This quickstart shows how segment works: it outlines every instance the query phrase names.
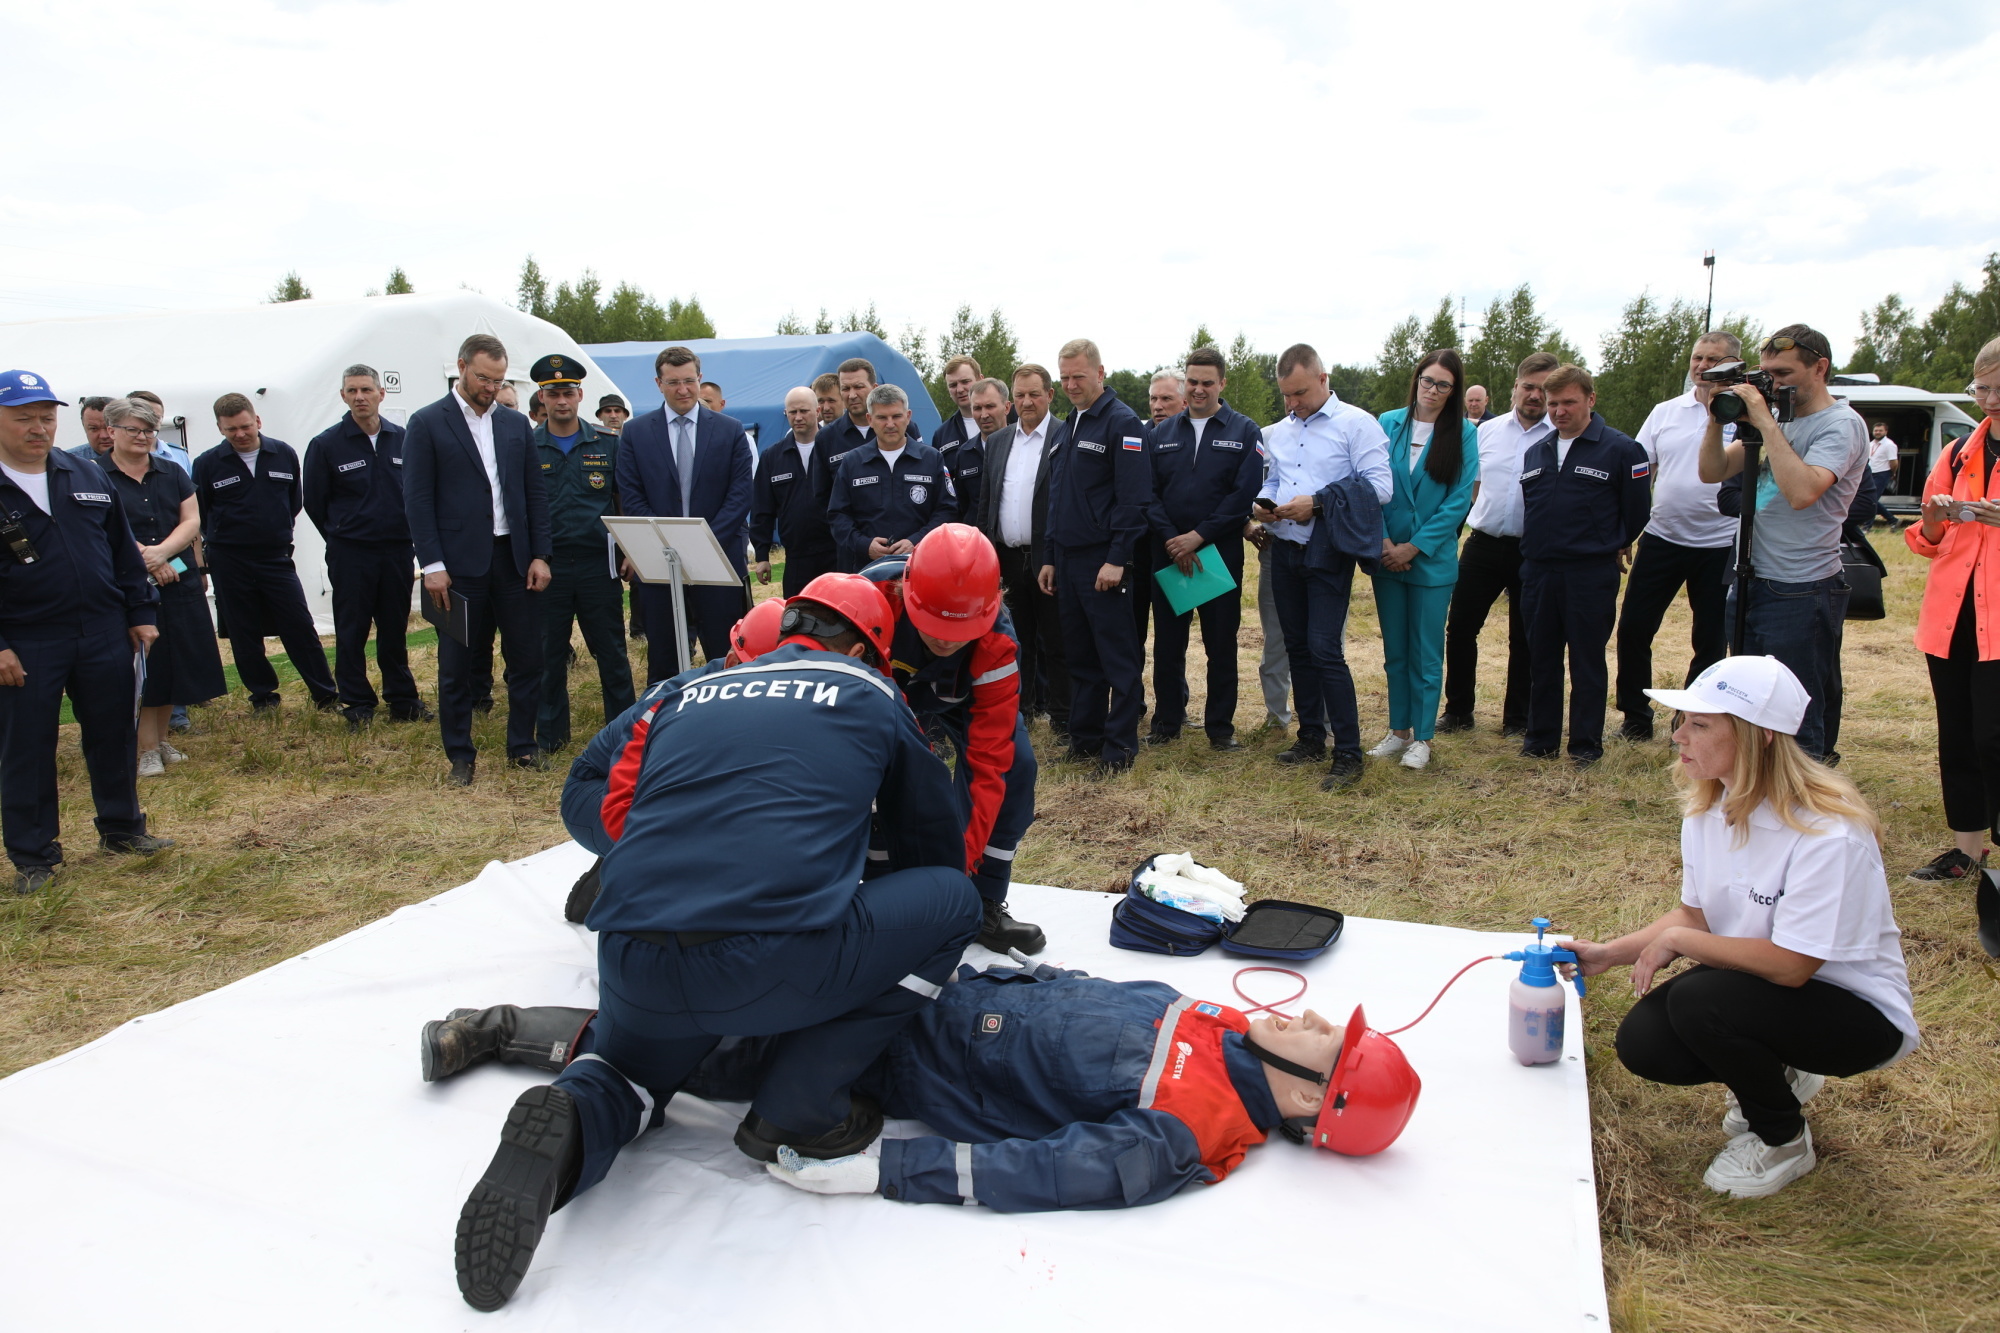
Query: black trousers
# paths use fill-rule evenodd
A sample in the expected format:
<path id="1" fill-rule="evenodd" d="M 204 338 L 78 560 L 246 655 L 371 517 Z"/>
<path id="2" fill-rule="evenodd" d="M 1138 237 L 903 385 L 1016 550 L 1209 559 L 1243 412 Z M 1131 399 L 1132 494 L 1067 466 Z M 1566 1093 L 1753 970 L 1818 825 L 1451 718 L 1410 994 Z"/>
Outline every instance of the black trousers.
<path id="1" fill-rule="evenodd" d="M 81 734 L 81 747 L 91 786 L 99 834 L 112 837 L 144 834 L 147 824 L 139 805 L 136 782 L 133 647 L 122 623 L 107 628 L 46 638 L 9 637 L 8 644 L 20 660 L 26 679 L 22 686 L 0 687 L 0 828 L 9 858 L 18 869 L 51 867 L 65 859 L 59 842 L 57 750 L 62 697 L 67 691 Z"/>
<path id="2" fill-rule="evenodd" d="M 785 551 L 785 567 L 782 583 L 782 596 L 789 598 L 798 594 L 814 579 L 823 574 L 838 571 L 837 552 L 830 547 L 823 550 L 795 549 L 787 547 Z"/>
<path id="3" fill-rule="evenodd" d="M 1133 597 L 1131 570 L 1112 591 L 1099 591 L 1095 584 L 1108 550 L 1104 545 L 1056 551 L 1056 585 L 1063 644 L 1073 689 L 1069 719 L 1072 744 L 1080 752 L 1127 763 L 1137 756 L 1143 655 L 1130 602 Z"/>
<path id="4" fill-rule="evenodd" d="M 543 677 L 537 724 L 537 741 L 543 751 L 560 750 L 571 738 L 568 684 L 572 623 L 581 626 L 586 646 L 597 665 L 606 724 L 634 705 L 635 697 L 625 633 L 623 582 L 610 574 L 604 551 L 600 548 L 581 552 L 557 552 L 551 562 L 552 580 L 539 596 L 543 633 Z"/>
<path id="5" fill-rule="evenodd" d="M 1626 715 L 1648 716 L 1652 705 L 1642 691 L 1653 686 L 1652 643 L 1674 598 L 1685 584 L 1693 620 L 1691 636 L 1693 655 L 1682 683 L 1690 683 L 1704 670 L 1727 655 L 1727 619 L 1725 613 L 1732 548 L 1696 548 L 1679 545 L 1649 532 L 1640 536 L 1629 575 L 1616 632 L 1618 670 L 1615 695 L 1618 709 Z"/>
<path id="6" fill-rule="evenodd" d="M 376 658 L 383 680 L 382 697 L 396 716 L 410 719 L 421 714 L 421 700 L 408 662 L 407 629 L 415 570 L 412 544 L 405 542 L 353 542 L 331 537 L 326 544 L 326 561 L 331 584 L 335 629 L 335 675 L 340 706 L 352 718 L 372 717 L 379 700 L 368 676 L 366 647 L 372 627 L 376 637 Z"/>
<path id="7" fill-rule="evenodd" d="M 1679 1087 L 1722 1082 L 1736 1095 L 1752 1131 L 1773 1147 L 1793 1141 L 1804 1127 L 1804 1119 L 1784 1075 L 1784 1067 L 1835 1077 L 1847 1077 L 1881 1065 L 1899 1050 L 1904 1036 L 1878 1009 L 1853 991 L 1815 978 L 1794 989 L 1752 975 L 1699 965 L 1659 985 L 1630 1009 L 1615 1038 L 1618 1058 L 1635 1076 Z"/>
<path id="8" fill-rule="evenodd" d="M 1443 697 L 1443 713 L 1470 718 L 1474 712 L 1478 663 L 1478 640 L 1492 606 L 1503 593 L 1508 597 L 1508 663 L 1502 709 L 1502 725 L 1508 729 L 1526 729 L 1529 705 L 1529 659 L 1522 602 L 1520 541 L 1513 537 L 1495 537 L 1474 529 L 1468 534 L 1460 553 L 1459 578 L 1454 588 L 1447 621 Z"/>
<path id="9" fill-rule="evenodd" d="M 690 633 L 698 640 L 705 660 L 720 661 L 729 652 L 728 632 L 749 608 L 747 583 L 734 586 L 684 587 L 685 612 Z M 671 585 L 665 584 L 639 584 L 635 590 L 643 618 L 647 648 L 647 684 L 669 678 L 694 665 L 685 645 L 676 648 Z"/>
<path id="10" fill-rule="evenodd" d="M 1531 690 L 1524 752 L 1551 754 L 1562 740 L 1564 659 L 1567 652 L 1570 691 L 1568 754 L 1581 759 L 1601 758 L 1603 725 L 1608 687 L 1606 651 L 1615 623 L 1620 572 L 1615 555 L 1586 560 L 1522 563 L 1523 605 L 1529 640 Z"/>
<path id="11" fill-rule="evenodd" d="M 2000 661 L 1980 661 L 1976 633 L 1976 601 L 1969 585 L 1954 630 L 1948 658 L 1926 655 L 1936 710 L 1940 777 L 1947 824 L 1955 833 L 1991 830 L 2000 815 Z"/>
<path id="12" fill-rule="evenodd" d="M 1029 718 L 1046 711 L 1057 731 L 1068 729 L 1072 691 L 1056 598 L 1040 592 L 1038 582 L 1040 559 L 1033 547 L 1014 548 L 1003 546 L 998 548 L 1004 600 L 1018 638 L 1022 713 Z"/>
<path id="13" fill-rule="evenodd" d="M 331 703 L 339 696 L 292 560 L 292 547 L 255 547 L 209 544 L 205 555 L 213 578 L 218 608 L 230 632 L 233 661 L 253 703 L 277 702 L 280 698 L 278 678 L 267 657 L 262 636 L 275 634 L 316 704 Z"/>
<path id="14" fill-rule="evenodd" d="M 1206 698 L 1204 708 L 1204 731 L 1212 741 L 1234 737 L 1234 717 L 1239 686 L 1237 655 L 1242 616 L 1243 543 L 1239 540 L 1226 540 L 1213 546 L 1207 558 L 1219 555 L 1239 586 L 1183 614 L 1175 614 L 1149 569 L 1144 573 L 1156 610 L 1153 665 L 1154 701 L 1153 732 L 1176 734 L 1183 728 L 1190 693 L 1186 681 L 1186 656 L 1194 620 L 1198 617 L 1206 660 Z"/>
<path id="15" fill-rule="evenodd" d="M 1164 561 L 1163 549 L 1155 546 L 1152 536 L 1143 536 L 1135 541 L 1128 565 L 1128 582 L 1132 590 L 1132 602 L 1142 663 L 1145 653 L 1153 600 L 1151 592 L 1155 585 L 1153 570 Z M 1141 717 L 1147 712 L 1142 680 L 1138 692 Z"/>
<path id="16" fill-rule="evenodd" d="M 472 648 L 461 645 L 450 634 L 439 634 L 440 679 L 439 722 L 445 755 L 454 763 L 477 758 L 470 731 L 476 684 L 481 673 L 491 679 L 491 641 L 497 630 L 502 652 L 508 699 L 507 752 L 510 758 L 536 754 L 535 730 L 542 685 L 543 645 L 538 593 L 528 592 L 524 576 L 517 571 L 510 537 L 498 537 L 486 575 L 452 575 L 452 587 L 469 600 Z"/>

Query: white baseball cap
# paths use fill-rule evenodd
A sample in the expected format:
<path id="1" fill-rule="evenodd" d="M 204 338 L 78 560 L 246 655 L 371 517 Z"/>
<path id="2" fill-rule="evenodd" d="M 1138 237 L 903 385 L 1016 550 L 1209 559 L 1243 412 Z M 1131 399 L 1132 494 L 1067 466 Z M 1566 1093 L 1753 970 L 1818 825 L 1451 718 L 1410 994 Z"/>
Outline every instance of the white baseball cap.
<path id="1" fill-rule="evenodd" d="M 1644 694 L 1671 710 L 1690 713 L 1726 713 L 1738 716 L 1754 725 L 1795 737 L 1804 719 L 1810 697 L 1794 673 L 1774 656 L 1730 656 L 1704 670 L 1688 688 L 1680 690 L 1645 689 Z"/>

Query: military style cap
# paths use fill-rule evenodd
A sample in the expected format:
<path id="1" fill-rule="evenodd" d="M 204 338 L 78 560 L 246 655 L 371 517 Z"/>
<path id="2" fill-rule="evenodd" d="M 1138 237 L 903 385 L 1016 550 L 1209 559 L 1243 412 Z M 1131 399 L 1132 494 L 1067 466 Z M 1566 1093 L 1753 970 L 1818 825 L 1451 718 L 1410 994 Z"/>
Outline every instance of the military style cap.
<path id="1" fill-rule="evenodd" d="M 579 359 L 565 355 L 551 354 L 543 357 L 534 363 L 530 371 L 530 378 L 539 385 L 562 383 L 580 383 L 588 373 L 587 367 Z"/>
<path id="2" fill-rule="evenodd" d="M 43 379 L 34 373 L 22 370 L 0 371 L 0 406 L 13 406 L 39 402 L 49 402 L 62 407 L 68 405 L 58 398 Z"/>

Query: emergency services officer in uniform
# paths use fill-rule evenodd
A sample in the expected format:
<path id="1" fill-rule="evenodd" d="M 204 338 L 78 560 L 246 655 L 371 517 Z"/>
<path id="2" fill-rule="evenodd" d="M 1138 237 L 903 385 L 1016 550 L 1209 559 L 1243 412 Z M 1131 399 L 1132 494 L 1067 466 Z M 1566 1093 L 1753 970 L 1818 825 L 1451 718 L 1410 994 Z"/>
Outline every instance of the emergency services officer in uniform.
<path id="1" fill-rule="evenodd" d="M 524 1091 L 510 1112 L 497 1153 L 460 1214 L 455 1255 L 461 1292 L 475 1308 L 497 1309 L 519 1286 L 550 1211 L 603 1179 L 621 1147 L 661 1117 L 660 1107 L 724 1036 L 780 1035 L 735 1140 L 747 1155 L 769 1162 L 784 1144 L 828 1158 L 862 1150 L 881 1130 L 880 1107 L 848 1090 L 914 1015 L 940 994 L 980 921 L 948 779 L 885 671 L 893 618 L 887 599 L 864 578 L 827 574 L 787 607 L 780 647 L 749 664 L 692 679 L 650 703 L 610 776 L 600 820 L 579 820 L 570 830 L 604 857 L 601 891 L 585 923 L 599 934 L 600 1009 L 556 1083 Z M 862 882 L 872 811 L 877 808 L 897 871 Z M 773 838 L 771 813 L 783 807 L 784 836 Z"/>
<path id="2" fill-rule="evenodd" d="M 1543 386 L 1555 432 L 1529 448 L 1522 459 L 1523 533 L 1521 541 L 1523 599 L 1530 654 L 1530 699 L 1528 723 L 1521 754 L 1533 758 L 1554 757 L 1562 737 L 1563 659 L 1567 648 L 1571 683 L 1568 753 L 1577 766 L 1587 766 L 1602 757 L 1602 734 L 1608 685 L 1606 650 L 1614 625 L 1621 570 L 1630 566 L 1630 547 L 1648 523 L 1651 505 L 1650 459 L 1642 445 L 1610 427 L 1594 411 L 1594 380 L 1580 367 L 1563 364 L 1550 372 Z"/>
<path id="3" fill-rule="evenodd" d="M 550 584 L 542 595 L 543 675 L 537 726 L 538 747 L 546 754 L 561 749 L 571 738 L 568 676 L 572 619 L 581 627 L 587 648 L 597 663 L 606 722 L 619 716 L 634 703 L 634 687 L 626 645 L 624 585 L 616 573 L 618 554 L 601 518 L 619 513 L 615 474 L 619 438 L 581 421 L 582 381 L 589 370 L 573 357 L 553 353 L 538 360 L 529 371 L 547 411 L 546 419 L 534 428 L 533 441 L 548 499 L 553 550 Z"/>
<path id="4" fill-rule="evenodd" d="M 193 461 L 192 474 L 201 510 L 205 560 L 214 579 L 218 613 L 228 627 L 233 659 L 256 712 L 279 706 L 279 680 L 266 655 L 262 637 L 275 633 L 318 708 L 329 711 L 339 703 L 337 689 L 292 560 L 294 527 L 304 501 L 298 456 L 287 443 L 261 436 L 261 422 L 249 397 L 231 392 L 216 400 L 213 413 L 225 439 Z"/>
<path id="5" fill-rule="evenodd" d="M 827 515 L 843 572 L 854 572 L 883 556 L 908 554 L 932 530 L 957 516 L 956 500 L 951 474 L 934 448 L 908 437 L 910 415 L 908 394 L 895 384 L 881 384 L 868 394 L 871 443 L 848 451 L 834 468 Z"/>
<path id="6" fill-rule="evenodd" d="M 1091 340 L 1077 338 L 1060 349 L 1058 367 L 1064 391 L 1078 408 L 1068 420 L 1068 437 L 1051 452 L 1048 531 L 1039 581 L 1043 593 L 1056 597 L 1072 691 L 1069 726 L 1073 759 L 1097 759 L 1094 776 L 1101 778 L 1128 771 L 1136 757 L 1143 651 L 1130 598 L 1150 595 L 1142 585 L 1135 592 L 1131 553 L 1145 531 L 1154 498 L 1144 422 L 1106 387 L 1100 351 Z"/>
<path id="7" fill-rule="evenodd" d="M 1243 533 L 1264 475 L 1260 428 L 1222 400 L 1227 364 L 1217 348 L 1203 347 L 1189 354 L 1184 368 L 1187 409 L 1152 426 L 1151 477 L 1157 500 L 1153 510 L 1156 550 L 1189 573 L 1196 559 L 1219 559 L 1239 588 L 1177 616 L 1149 570 L 1143 570 L 1158 615 L 1154 637 L 1154 719 L 1146 742 L 1160 745 L 1178 737 L 1187 707 L 1186 654 L 1193 619 L 1198 615 L 1207 662 L 1207 688 L 1203 724 L 1212 750 L 1231 751 L 1243 748 L 1234 737 L 1234 715 L 1238 692 L 1237 644 L 1242 612 L 1240 592 L 1244 560 Z"/>
<path id="8" fill-rule="evenodd" d="M 373 626 L 385 700 L 395 721 L 425 721 L 434 715 L 422 701 L 408 663 L 407 629 L 415 571 L 414 550 L 404 509 L 402 479 L 405 428 L 380 416 L 384 390 L 375 368 L 357 363 L 344 372 L 340 391 L 349 413 L 309 443 L 303 463 L 303 509 L 324 538 L 335 625 L 335 670 L 340 706 L 355 730 L 373 719 L 379 699 L 368 679 L 366 645 Z"/>
<path id="9" fill-rule="evenodd" d="M 0 371 L 0 832 L 15 870 L 15 892 L 29 894 L 50 885 L 64 856 L 59 840 L 56 751 L 63 694 L 70 694 L 91 786 L 101 846 L 110 851 L 147 855 L 171 847 L 173 840 L 148 834 L 137 795 L 134 656 L 155 640 L 157 600 L 125 514 L 100 466 L 53 450 L 58 407 L 64 406 L 41 377 L 29 371 Z"/>
<path id="10" fill-rule="evenodd" d="M 818 404 L 810 387 L 795 387 L 786 394 L 785 411 L 790 429 L 787 436 L 762 454 L 754 479 L 750 531 L 754 562 L 751 571 L 761 583 L 769 583 L 771 545 L 781 540 L 786 559 L 782 587 L 784 597 L 794 596 L 820 574 L 835 571 L 839 557 L 825 509 L 832 485 L 832 469 L 817 418 Z"/>

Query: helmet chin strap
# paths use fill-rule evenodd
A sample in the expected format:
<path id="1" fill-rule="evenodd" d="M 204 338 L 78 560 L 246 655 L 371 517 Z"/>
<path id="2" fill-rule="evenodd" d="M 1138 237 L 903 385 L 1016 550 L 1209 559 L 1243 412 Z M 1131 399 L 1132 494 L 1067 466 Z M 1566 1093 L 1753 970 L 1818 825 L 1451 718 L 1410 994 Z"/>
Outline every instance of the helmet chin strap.
<path id="1" fill-rule="evenodd" d="M 1331 1073 L 1321 1073 L 1260 1047 L 1246 1032 L 1241 1038 L 1247 1051 L 1260 1061 L 1270 1067 L 1323 1088 L 1330 1083 Z M 1286 1138 L 1297 1144 L 1307 1144 L 1317 1119 L 1316 1115 L 1283 1118 L 1279 1128 Z"/>

